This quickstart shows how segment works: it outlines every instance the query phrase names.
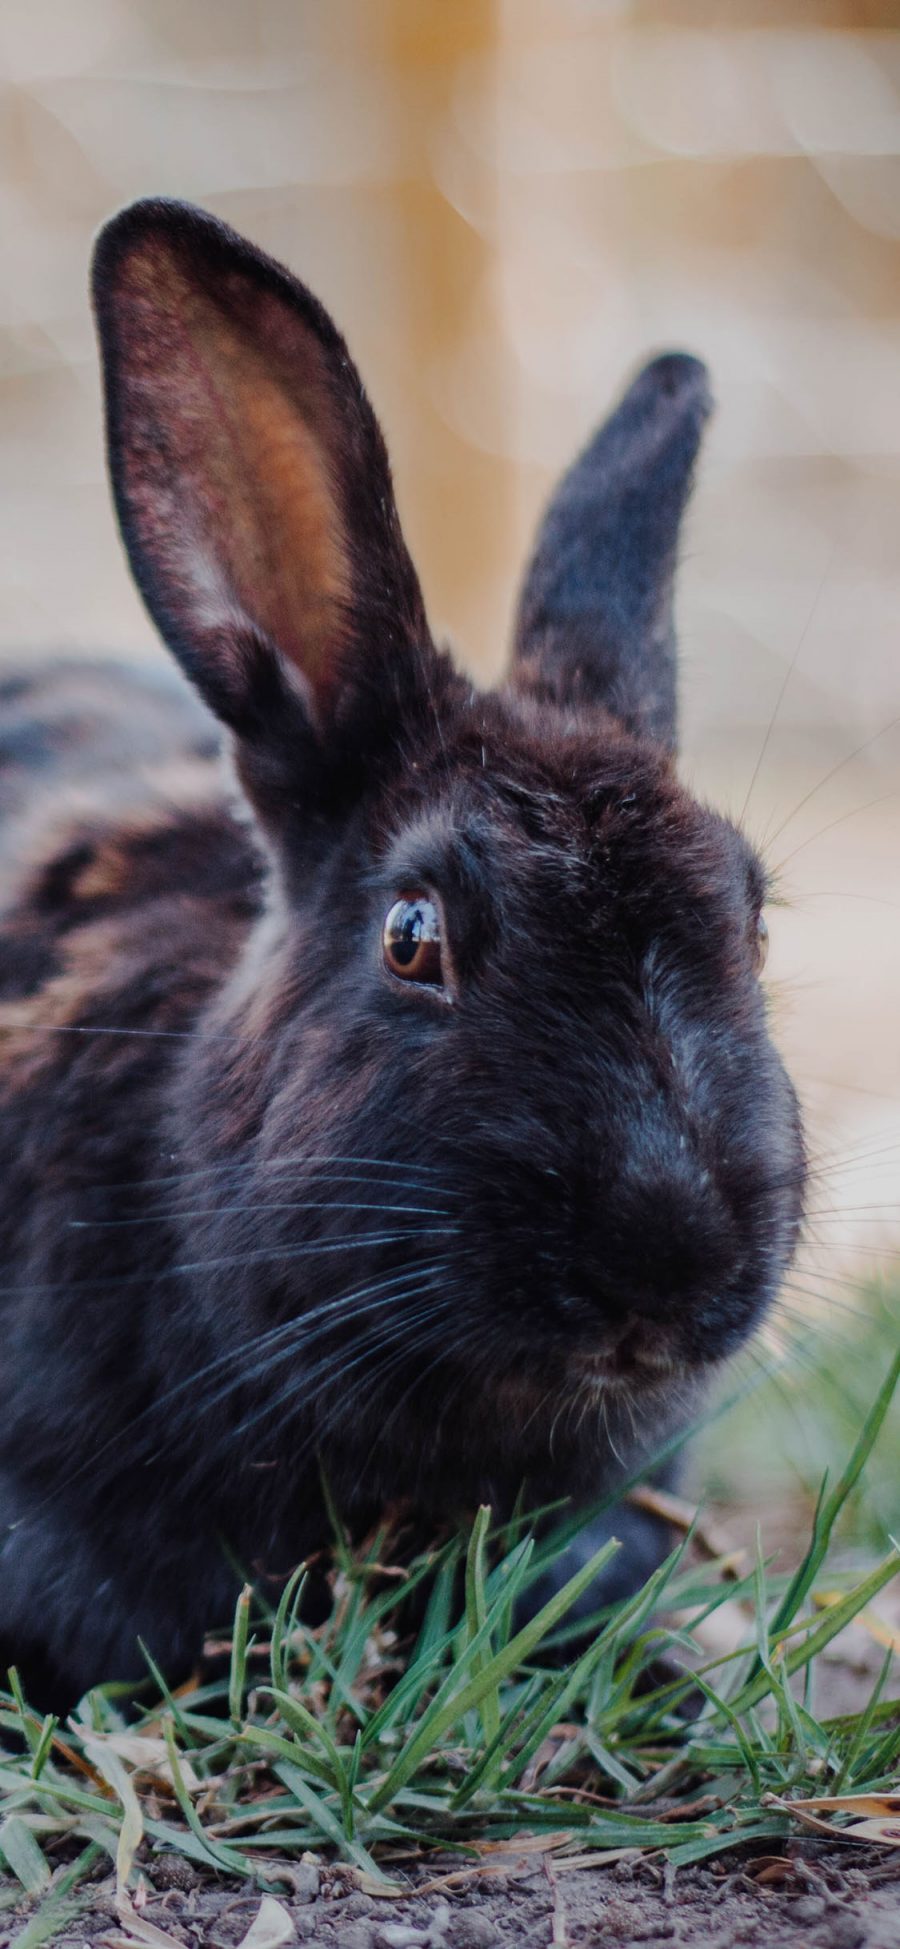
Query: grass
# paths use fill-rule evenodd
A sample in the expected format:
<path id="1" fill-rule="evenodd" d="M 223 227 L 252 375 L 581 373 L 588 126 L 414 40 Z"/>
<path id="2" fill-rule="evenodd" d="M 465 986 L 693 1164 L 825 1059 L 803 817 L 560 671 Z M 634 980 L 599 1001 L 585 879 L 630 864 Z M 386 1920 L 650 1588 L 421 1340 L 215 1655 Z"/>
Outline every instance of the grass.
<path id="1" fill-rule="evenodd" d="M 331 1615 L 315 1630 L 301 1622 L 302 1571 L 289 1582 L 275 1612 L 245 1588 L 232 1623 L 229 1668 L 218 1682 L 170 1695 L 155 1672 L 149 1700 L 126 1716 L 112 1686 L 90 1693 L 66 1728 L 31 1713 L 13 1672 L 0 1711 L 8 1752 L 0 1761 L 1 1907 L 35 1904 L 12 1942 L 35 1949 L 89 1898 L 87 1877 L 107 1860 L 126 1889 L 139 1851 L 171 1850 L 220 1873 L 275 1884 L 306 1849 L 329 1850 L 372 1886 L 384 1886 L 412 1859 L 437 1845 L 471 1861 L 482 1844 L 528 1833 L 569 1859 L 621 1849 L 658 1850 L 675 1864 L 698 1862 L 742 1841 L 770 1850 L 791 1824 L 773 1798 L 887 1790 L 900 1764 L 900 1705 L 889 1698 L 889 1656 L 863 1712 L 840 1718 L 819 1715 L 816 1670 L 824 1648 L 896 1576 L 900 1560 L 892 1544 L 865 1573 L 842 1578 L 832 1553 L 867 1475 L 896 1468 L 879 1450 L 895 1422 L 900 1360 L 881 1352 L 881 1382 L 835 1476 L 821 1483 L 806 1544 L 794 1573 L 779 1573 L 759 1551 L 738 1573 L 717 1561 L 699 1564 L 689 1535 L 634 1598 L 603 1614 L 567 1657 L 566 1616 L 615 1545 L 609 1545 L 526 1624 L 517 1603 L 568 1533 L 539 1541 L 514 1526 L 495 1537 L 483 1509 L 469 1532 L 400 1570 L 386 1533 L 355 1554 L 339 1538 Z M 727 1651 L 704 1652 L 704 1625 L 725 1606 L 735 1631 Z"/>
<path id="2" fill-rule="evenodd" d="M 824 1290 L 817 1324 L 793 1329 L 786 1340 L 786 1357 L 768 1384 L 749 1392 L 729 1413 L 725 1440 L 719 1423 L 711 1423 L 692 1447 L 691 1474 L 707 1496 L 730 1506 L 745 1504 L 758 1508 L 789 1505 L 793 1522 L 801 1523 L 814 1507 L 822 1476 L 852 1444 L 892 1358 L 900 1336 L 900 1290 L 889 1279 L 873 1277 L 853 1298 L 851 1306 L 830 1307 L 828 1290 Z M 883 1433 L 864 1473 L 842 1508 L 834 1539 L 845 1555 L 870 1556 L 885 1549 L 898 1524 L 897 1458 L 900 1453 L 900 1390 L 886 1416 Z"/>

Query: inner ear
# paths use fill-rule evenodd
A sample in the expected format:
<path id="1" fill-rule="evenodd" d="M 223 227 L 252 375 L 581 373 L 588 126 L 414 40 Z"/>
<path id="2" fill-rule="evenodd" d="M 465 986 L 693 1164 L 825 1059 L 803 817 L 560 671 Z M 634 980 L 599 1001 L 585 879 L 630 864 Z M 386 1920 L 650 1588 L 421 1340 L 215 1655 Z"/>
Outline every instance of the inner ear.
<path id="1" fill-rule="evenodd" d="M 251 320 L 242 315 L 242 291 L 221 290 L 214 300 L 179 288 L 176 274 L 171 295 L 171 382 L 178 395 L 172 435 L 177 477 L 197 479 L 201 490 L 181 512 L 191 517 L 179 547 L 199 550 L 210 593 L 210 622 L 229 623 L 236 602 L 247 624 L 264 633 L 323 702 L 337 675 L 335 651 L 353 595 L 353 577 L 339 480 L 329 474 L 325 455 L 340 444 L 341 434 L 316 341 L 306 346 L 300 371 L 295 350 L 282 346 L 271 298 L 256 302 Z M 138 474 L 136 492 L 147 491 Z"/>
<path id="2" fill-rule="evenodd" d="M 430 641 L 419 586 L 399 528 L 385 447 L 375 418 L 343 341 L 324 309 L 290 274 L 208 215 L 180 204 L 138 204 L 108 225 L 97 246 L 94 289 L 106 380 L 110 464 L 121 528 L 136 579 L 162 634 L 218 713 L 240 733 L 260 697 L 277 698 L 285 672 L 319 725 L 328 725 L 344 686 L 368 682 L 383 654 L 403 662 Z"/>

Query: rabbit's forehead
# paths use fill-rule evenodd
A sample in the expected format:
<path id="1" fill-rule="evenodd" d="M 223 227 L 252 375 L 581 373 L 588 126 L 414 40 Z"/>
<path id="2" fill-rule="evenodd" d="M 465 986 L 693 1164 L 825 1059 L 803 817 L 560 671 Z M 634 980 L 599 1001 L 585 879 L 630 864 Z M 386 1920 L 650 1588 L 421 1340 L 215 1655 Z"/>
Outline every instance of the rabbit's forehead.
<path id="1" fill-rule="evenodd" d="M 373 877 L 388 903 L 398 891 L 434 889 L 445 898 L 449 925 L 477 933 L 481 919 L 491 928 L 508 918 L 511 938 L 547 936 L 564 908 L 567 938 L 581 937 L 595 949 L 610 920 L 643 950 L 663 927 L 674 936 L 701 924 L 713 941 L 761 901 L 765 877 L 748 844 L 728 821 L 699 803 L 680 782 L 671 759 L 661 748 L 628 735 L 602 710 L 564 714 L 545 705 L 535 708 L 504 691 L 460 698 L 438 725 L 436 712 L 404 762 L 384 783 L 376 813 Z"/>
<path id="2" fill-rule="evenodd" d="M 521 929 L 532 926 L 538 931 L 564 909 L 568 931 L 590 937 L 613 914 L 651 939 L 659 925 L 702 913 L 709 919 L 741 912 L 758 897 L 761 869 L 739 833 L 722 818 L 699 805 L 652 753 L 645 767 L 622 764 L 620 751 L 607 766 L 593 752 L 574 770 L 514 766 L 507 749 L 499 763 L 456 773 L 402 812 L 379 851 L 373 877 L 387 898 L 395 888 L 431 888 L 445 897 L 451 921 L 456 913 L 473 925 L 479 914 L 493 921 L 506 915 Z"/>

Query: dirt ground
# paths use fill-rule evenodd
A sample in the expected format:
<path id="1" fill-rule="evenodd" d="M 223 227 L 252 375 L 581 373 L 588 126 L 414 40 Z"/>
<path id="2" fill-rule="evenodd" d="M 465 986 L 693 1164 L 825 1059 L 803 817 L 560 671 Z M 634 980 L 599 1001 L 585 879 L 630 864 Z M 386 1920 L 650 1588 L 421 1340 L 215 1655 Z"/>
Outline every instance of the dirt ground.
<path id="1" fill-rule="evenodd" d="M 33 1943 L 52 1941 L 65 1949 L 248 1949 L 277 1949 L 294 1944 L 314 1949 L 579 1949 L 680 1949 L 731 1949 L 900 1949 L 900 1846 L 827 1841 L 798 1831 L 789 1838 L 735 1849 L 700 1866 L 677 1868 L 630 1850 L 610 1855 L 603 1866 L 576 1867 L 527 1838 L 485 1851 L 477 1864 L 469 1857 L 435 1855 L 420 1863 L 384 1862 L 385 1872 L 408 1892 L 397 1901 L 363 1892 L 357 1871 L 312 1854 L 281 1864 L 268 1863 L 266 1889 L 227 1881 L 175 1854 L 152 1854 L 145 1841 L 137 1860 L 140 1874 L 128 1923 L 116 1910 L 115 1878 L 102 1863 L 52 1937 L 34 1936 Z M 866 1704 L 884 1657 L 884 1633 L 900 1639 L 900 1590 L 893 1584 L 867 1613 L 837 1636 L 817 1665 L 816 1707 L 829 1713 L 860 1712 Z M 20 1909 L 0 1915 L 0 1949 L 11 1949 L 32 1911 L 24 1900 Z M 785 1510 L 782 1541 L 788 1555 L 795 1555 L 797 1532 Z M 732 1507 L 722 1513 L 732 1535 L 742 1536 L 741 1514 Z M 744 1629 L 746 1620 L 729 1620 L 724 1606 L 719 1625 Z"/>
<path id="2" fill-rule="evenodd" d="M 606 1868 L 568 1872 L 532 1855 L 517 1859 L 513 1842 L 501 1871 L 457 1889 L 433 1885 L 459 1866 L 459 1860 L 431 1864 L 417 1876 L 430 1890 L 397 1902 L 373 1897 L 355 1888 L 353 1873 L 308 1859 L 292 1872 L 297 1885 L 264 1900 L 257 1891 L 219 1885 L 182 1860 L 159 1859 L 147 1867 L 146 1897 L 139 1908 L 141 1934 L 124 1934 L 113 1907 L 113 1883 L 97 1884 L 91 1905 L 54 1937 L 60 1949 L 147 1943 L 185 1945 L 185 1949 L 236 1949 L 256 1923 L 247 1949 L 294 1943 L 320 1949 L 510 1949 L 576 1949 L 577 1945 L 651 1949 L 729 1949 L 732 1944 L 765 1949 L 900 1949 L 900 1851 L 834 1845 L 811 1838 L 787 1842 L 777 1855 L 733 1854 L 708 1865 L 674 1872 L 650 1862 L 625 1858 Z M 0 1944 L 7 1949 L 22 1922 L 6 1918 Z"/>

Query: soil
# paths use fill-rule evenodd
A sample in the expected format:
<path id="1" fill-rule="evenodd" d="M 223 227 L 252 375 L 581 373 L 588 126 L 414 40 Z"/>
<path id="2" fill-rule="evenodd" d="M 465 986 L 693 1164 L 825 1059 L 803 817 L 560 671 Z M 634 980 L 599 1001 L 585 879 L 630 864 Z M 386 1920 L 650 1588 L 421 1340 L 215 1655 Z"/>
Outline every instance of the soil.
<path id="1" fill-rule="evenodd" d="M 236 1949 L 254 1922 L 275 1921 L 274 1931 L 257 1934 L 259 1943 L 308 1945 L 308 1949 L 531 1949 L 679 1949 L 731 1949 L 731 1945 L 776 1949 L 900 1949 L 900 1853 L 808 1839 L 785 1842 L 783 1855 L 733 1854 L 710 1865 L 673 1872 L 647 1860 L 622 1858 L 610 1866 L 566 1873 L 533 1854 L 517 1861 L 512 1842 L 502 1870 L 457 1889 L 433 1886 L 441 1875 L 459 1871 L 459 1857 L 420 1870 L 403 1901 L 382 1900 L 357 1889 L 353 1873 L 309 1858 L 290 1871 L 296 1882 L 265 1901 L 257 1890 L 224 1886 L 175 1857 L 149 1862 L 139 1921 L 165 1933 L 155 1939 L 190 1949 Z M 63 1926 L 54 1939 L 61 1949 L 126 1949 L 124 1945 L 155 1940 L 150 1930 L 127 1934 L 115 1913 L 112 1881 L 94 1887 L 91 1906 Z M 22 1923 L 6 1916 L 0 1946 L 7 1949 Z"/>
<path id="2" fill-rule="evenodd" d="M 311 1853 L 280 1865 L 268 1860 L 266 1888 L 220 1879 L 177 1854 L 153 1854 L 144 1842 L 130 1926 L 116 1911 L 114 1878 L 102 1864 L 50 1939 L 65 1949 L 239 1949 L 255 1921 L 251 1949 L 454 1949 L 694 1949 L 900 1949 L 900 1847 L 821 1839 L 798 1832 L 763 1854 L 758 1843 L 717 1856 L 702 1866 L 677 1868 L 631 1850 L 609 1855 L 604 1866 L 567 1868 L 565 1858 L 526 1838 L 486 1850 L 479 1858 L 434 1855 L 416 1864 L 383 1862 L 385 1872 L 404 1887 L 404 1898 L 393 1901 L 363 1890 L 357 1871 Z M 895 1583 L 827 1648 L 817 1667 L 817 1708 L 832 1714 L 863 1710 L 882 1664 L 886 1640 L 900 1643 L 900 1590 Z M 32 1910 L 24 1899 L 21 1908 L 0 1914 L 0 1949 L 10 1949 Z M 718 1631 L 743 1637 L 747 1619 L 724 1606 L 715 1615 Z M 731 1541 L 745 1541 L 732 1506 L 719 1514 Z M 795 1558 L 798 1531 L 785 1521 L 785 1557 Z"/>

